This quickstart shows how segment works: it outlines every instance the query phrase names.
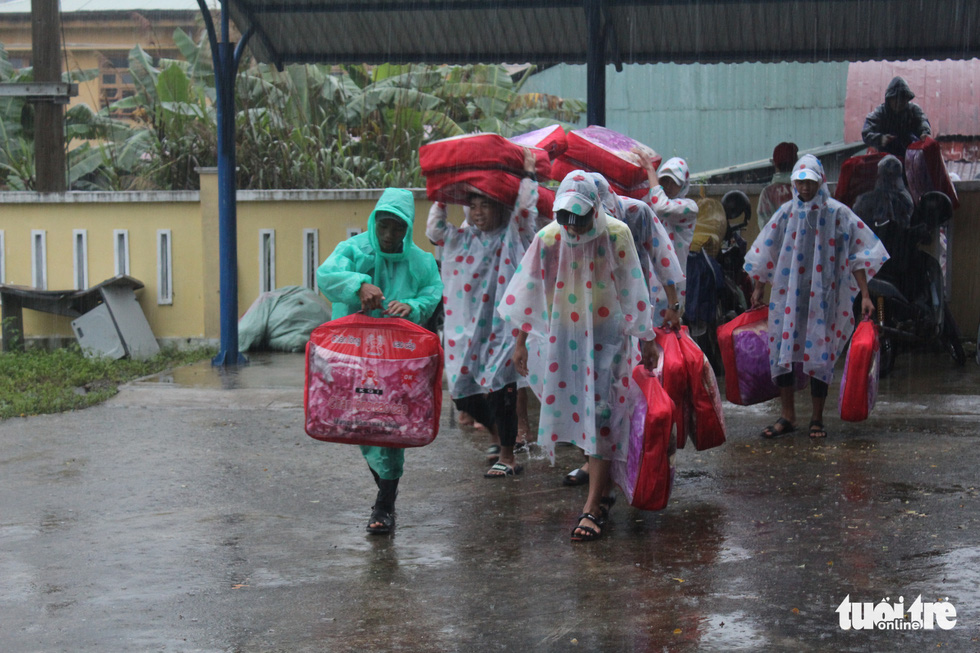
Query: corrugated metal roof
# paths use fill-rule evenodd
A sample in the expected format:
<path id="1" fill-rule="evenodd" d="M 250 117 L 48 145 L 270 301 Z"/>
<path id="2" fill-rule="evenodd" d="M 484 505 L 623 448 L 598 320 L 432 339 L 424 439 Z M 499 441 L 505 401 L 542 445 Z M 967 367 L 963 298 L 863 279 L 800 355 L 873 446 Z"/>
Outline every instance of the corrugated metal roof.
<path id="1" fill-rule="evenodd" d="M 200 8 L 196 0 L 60 0 L 60 10 L 62 14 L 66 14 L 85 12 L 104 12 L 161 11 L 187 11 L 200 12 Z M 0 13 L 9 14 L 31 14 L 31 0 L 0 0 Z M 219 0 L 207 0 L 206 4 L 216 10 L 219 6 Z"/>
<path id="2" fill-rule="evenodd" d="M 229 0 L 232 19 L 243 33 L 254 27 L 256 36 L 249 45 L 258 60 L 279 64 L 308 61 L 373 63 L 419 61 L 434 63 L 485 62 L 585 63 L 588 39 L 585 6 L 598 6 L 609 38 L 608 61 L 630 63 L 670 62 L 805 61 L 834 61 L 909 58 L 969 58 L 980 53 L 980 3 L 972 0 L 616 0 L 368 0 Z"/>
<path id="3" fill-rule="evenodd" d="M 779 64 L 627 65 L 620 74 L 607 70 L 606 125 L 649 145 L 665 157 L 682 156 L 687 160 L 693 172 L 716 169 L 743 162 L 768 160 L 775 145 L 782 141 L 795 141 L 802 151 L 844 141 L 843 118 L 847 71 L 847 63 Z M 524 91 L 548 93 L 567 98 L 584 100 L 586 96 L 586 67 L 579 65 L 559 65 L 535 74 L 523 87 Z"/>
<path id="4" fill-rule="evenodd" d="M 916 95 L 913 101 L 921 106 L 929 120 L 935 137 L 980 136 L 980 59 L 972 59 L 964 61 L 880 61 L 853 63 L 849 66 L 845 110 L 845 139 L 860 140 L 865 116 L 884 101 L 884 92 L 891 79 L 896 76 L 904 77 Z"/>

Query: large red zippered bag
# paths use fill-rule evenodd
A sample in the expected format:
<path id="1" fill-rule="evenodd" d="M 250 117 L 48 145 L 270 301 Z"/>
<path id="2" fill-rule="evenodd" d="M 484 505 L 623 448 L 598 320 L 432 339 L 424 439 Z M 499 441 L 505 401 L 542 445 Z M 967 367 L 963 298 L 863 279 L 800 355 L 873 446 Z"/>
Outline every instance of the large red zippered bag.
<path id="1" fill-rule="evenodd" d="M 764 306 L 743 313 L 731 321 L 718 327 L 717 339 L 725 372 L 726 400 L 737 405 L 751 405 L 769 400 L 779 396 L 779 390 L 772 378 L 769 362 L 768 308 Z M 794 365 L 795 381 L 794 387 L 798 391 L 806 386 L 809 378 L 801 372 L 800 365 Z"/>
<path id="2" fill-rule="evenodd" d="M 314 329 L 306 349 L 306 374 L 304 396 L 305 430 L 313 438 L 328 442 L 401 448 L 423 446 L 432 442 L 438 432 L 442 398 L 443 354 L 438 335 L 402 318 L 376 318 L 356 313 L 326 323 Z"/>
<path id="3" fill-rule="evenodd" d="M 626 461 L 614 461 L 611 466 L 611 478 L 621 489 L 630 505 L 643 510 L 660 510 L 666 507 L 669 500 L 675 473 L 673 460 L 676 450 L 674 423 L 675 405 L 661 385 L 655 374 L 648 371 L 641 365 L 637 365 L 632 372 L 631 392 L 635 405 L 631 420 L 630 436 Z"/>
<path id="4" fill-rule="evenodd" d="M 844 370 L 840 386 L 838 407 L 841 419 L 845 421 L 862 421 L 867 419 L 876 401 L 879 377 L 880 349 L 877 327 L 870 319 L 864 319 L 856 328 L 851 340 L 844 366 Z"/>

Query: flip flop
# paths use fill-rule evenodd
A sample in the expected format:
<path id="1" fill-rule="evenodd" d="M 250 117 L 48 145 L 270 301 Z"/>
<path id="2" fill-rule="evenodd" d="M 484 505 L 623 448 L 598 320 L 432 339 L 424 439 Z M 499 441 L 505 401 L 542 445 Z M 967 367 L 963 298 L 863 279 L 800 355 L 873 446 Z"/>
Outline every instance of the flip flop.
<path id="1" fill-rule="evenodd" d="M 567 486 L 578 486 L 587 484 L 589 480 L 589 473 L 581 468 L 578 468 L 566 474 L 563 480 L 563 484 Z"/>
<path id="2" fill-rule="evenodd" d="M 501 451 L 500 445 L 496 444 L 491 444 L 486 450 L 486 458 L 488 463 L 496 463 L 499 458 Z"/>
<path id="3" fill-rule="evenodd" d="M 767 427 L 760 433 L 760 437 L 767 439 L 773 439 L 787 435 L 796 431 L 796 427 L 788 420 L 782 417 L 780 417 L 775 423 Z M 776 427 L 779 427 L 778 431 Z"/>
<path id="4" fill-rule="evenodd" d="M 523 466 L 519 464 L 512 466 L 497 461 L 484 475 L 485 478 L 505 478 L 509 476 L 513 476 L 520 475 L 523 470 Z"/>

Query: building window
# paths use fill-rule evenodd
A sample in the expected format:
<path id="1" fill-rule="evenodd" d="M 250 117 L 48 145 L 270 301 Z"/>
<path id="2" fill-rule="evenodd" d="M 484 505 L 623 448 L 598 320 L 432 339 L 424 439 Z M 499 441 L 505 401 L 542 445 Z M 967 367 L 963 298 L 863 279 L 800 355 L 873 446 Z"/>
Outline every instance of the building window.
<path id="1" fill-rule="evenodd" d="M 358 235 L 363 232 L 362 231 L 362 230 L 358 228 L 347 228 L 346 233 L 348 238 Z"/>
<path id="2" fill-rule="evenodd" d="M 158 305 L 173 305 L 172 248 L 172 235 L 170 229 L 162 229 L 157 231 L 157 283 Z"/>
<path id="3" fill-rule="evenodd" d="M 128 230 L 114 230 L 113 234 L 114 242 L 114 273 L 116 276 L 121 275 L 130 275 L 130 255 Z"/>
<path id="4" fill-rule="evenodd" d="M 123 99 L 135 95 L 136 89 L 132 75 L 129 69 L 128 53 L 123 52 L 113 54 L 100 60 L 100 98 L 101 106 L 106 108 Z M 129 116 L 135 109 L 122 109 L 112 111 L 113 116 Z"/>
<path id="5" fill-rule="evenodd" d="M 74 288 L 78 290 L 88 288 L 89 284 L 87 258 L 87 230 L 81 229 L 73 230 L 73 259 L 74 281 Z"/>
<path id="6" fill-rule="evenodd" d="M 275 268 L 275 230 L 271 229 L 263 229 L 259 231 L 259 270 L 260 274 L 259 287 L 259 292 L 268 292 L 276 289 Z"/>
<path id="7" fill-rule="evenodd" d="M 43 290 L 47 290 L 46 259 L 46 231 L 42 230 L 31 230 L 31 253 L 32 287 Z"/>
<path id="8" fill-rule="evenodd" d="M 320 262 L 319 257 L 318 229 L 303 229 L 303 254 L 304 269 L 303 285 L 317 293 L 316 272 Z"/>

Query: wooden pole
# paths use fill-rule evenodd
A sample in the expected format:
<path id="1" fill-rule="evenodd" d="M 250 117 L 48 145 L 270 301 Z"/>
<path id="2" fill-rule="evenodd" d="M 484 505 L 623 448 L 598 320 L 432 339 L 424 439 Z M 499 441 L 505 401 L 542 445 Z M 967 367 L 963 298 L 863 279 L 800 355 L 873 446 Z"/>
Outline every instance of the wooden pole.
<path id="1" fill-rule="evenodd" d="M 36 189 L 40 192 L 64 192 L 66 188 L 66 161 L 63 105 L 53 100 L 40 100 L 35 103 L 35 140 Z M 35 82 L 61 82 L 61 37 L 59 7 L 59 0 L 32 0 L 32 47 L 34 78 Z"/>

